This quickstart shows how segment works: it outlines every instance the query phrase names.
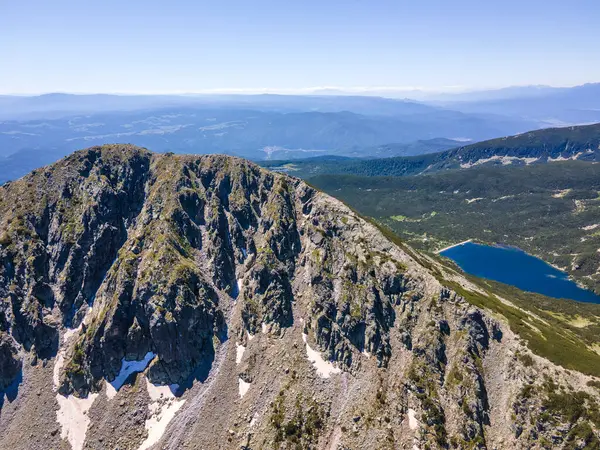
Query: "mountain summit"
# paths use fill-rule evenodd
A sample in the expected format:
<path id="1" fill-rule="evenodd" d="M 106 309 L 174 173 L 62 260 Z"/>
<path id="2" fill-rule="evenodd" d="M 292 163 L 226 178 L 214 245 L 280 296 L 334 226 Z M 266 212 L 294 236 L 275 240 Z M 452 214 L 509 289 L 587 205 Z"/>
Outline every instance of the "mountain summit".
<path id="1" fill-rule="evenodd" d="M 451 268 L 396 241 L 338 201 L 293 178 L 269 171 L 234 157 L 157 154 L 133 146 L 113 145 L 83 150 L 0 188 L 0 390 L 4 391 L 0 420 L 0 447 L 16 449 L 47 448 L 99 449 L 198 448 L 470 448 L 595 447 L 600 421 L 596 376 L 566 369 L 532 353 L 509 321 L 517 317 L 521 327 L 544 330 L 537 317 L 486 291 Z"/>

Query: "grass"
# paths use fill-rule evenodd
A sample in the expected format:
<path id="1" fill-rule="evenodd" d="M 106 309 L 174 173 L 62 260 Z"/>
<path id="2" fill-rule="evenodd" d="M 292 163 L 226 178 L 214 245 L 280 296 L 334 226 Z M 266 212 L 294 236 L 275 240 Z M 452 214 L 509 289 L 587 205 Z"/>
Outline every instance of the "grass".
<path id="1" fill-rule="evenodd" d="M 321 432 L 324 428 L 327 416 L 328 415 L 323 406 L 313 399 L 306 399 L 299 393 L 296 397 L 293 410 L 291 414 L 287 413 L 285 390 L 282 389 L 273 403 L 270 419 L 270 424 L 274 428 L 275 432 L 274 448 L 280 448 L 285 442 L 285 448 L 293 448 L 298 449 L 311 448 L 317 442 Z"/>
<path id="2" fill-rule="evenodd" d="M 535 353 L 546 358 L 555 363 L 569 369 L 576 370 L 589 375 L 600 376 L 600 355 L 590 350 L 585 335 L 578 335 L 567 327 L 558 326 L 551 315 L 547 314 L 539 318 L 531 315 L 527 311 L 530 307 L 527 303 L 528 294 L 522 292 L 517 296 L 506 295 L 514 305 L 509 305 L 503 302 L 491 291 L 486 291 L 486 295 L 467 290 L 456 283 L 447 280 L 446 284 L 466 299 L 469 303 L 504 317 L 513 331 L 526 341 L 529 348 Z M 495 283 L 498 292 L 501 288 L 499 283 Z M 509 291 L 515 292 L 515 290 L 508 288 Z M 541 311 L 535 311 L 536 315 Z"/>

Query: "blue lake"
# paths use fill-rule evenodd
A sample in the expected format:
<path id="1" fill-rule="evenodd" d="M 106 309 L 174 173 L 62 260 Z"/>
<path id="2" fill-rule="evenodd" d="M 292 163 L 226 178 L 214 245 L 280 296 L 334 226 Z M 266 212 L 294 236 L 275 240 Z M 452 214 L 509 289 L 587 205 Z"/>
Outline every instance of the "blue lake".
<path id="1" fill-rule="evenodd" d="M 543 261 L 516 248 L 484 245 L 468 242 L 442 251 L 440 254 L 451 259 L 461 267 L 466 273 L 476 276 L 493 280 L 514 286 L 526 291 L 539 293 L 553 298 L 566 298 L 585 302 L 600 303 L 600 297 L 591 291 L 581 288 L 574 282 L 568 279 L 568 275 Z"/>

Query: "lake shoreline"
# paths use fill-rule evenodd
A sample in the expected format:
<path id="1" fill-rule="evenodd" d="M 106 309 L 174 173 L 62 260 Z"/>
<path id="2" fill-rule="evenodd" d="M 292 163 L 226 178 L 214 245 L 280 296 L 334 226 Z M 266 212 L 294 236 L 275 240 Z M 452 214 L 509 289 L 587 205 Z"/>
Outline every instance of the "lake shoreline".
<path id="1" fill-rule="evenodd" d="M 498 244 L 480 244 L 471 239 L 445 248 L 435 253 L 450 258 L 464 272 L 477 277 L 485 278 L 516 287 L 524 291 L 536 293 L 550 297 L 600 304 L 600 295 L 595 292 L 573 278 L 570 273 L 543 259 L 514 246 Z"/>

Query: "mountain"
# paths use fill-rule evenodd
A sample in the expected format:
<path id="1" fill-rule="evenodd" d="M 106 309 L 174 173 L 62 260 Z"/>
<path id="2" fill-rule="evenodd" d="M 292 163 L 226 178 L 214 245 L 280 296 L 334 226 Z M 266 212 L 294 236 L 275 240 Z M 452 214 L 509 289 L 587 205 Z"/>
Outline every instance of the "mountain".
<path id="1" fill-rule="evenodd" d="M 340 96 L 284 95 L 265 94 L 259 95 L 225 95 L 221 94 L 185 95 L 125 95 L 95 94 L 79 95 L 59 93 L 52 93 L 36 96 L 0 96 L 0 119 L 45 119 L 77 114 L 95 114 L 105 112 L 128 112 L 156 109 L 191 107 L 201 109 L 213 109 L 217 108 L 251 110 L 267 112 L 353 112 L 358 114 L 392 116 L 429 113 L 440 109 L 439 107 L 427 105 L 413 101 L 367 96 Z"/>
<path id="2" fill-rule="evenodd" d="M 537 130 L 513 136 L 484 141 L 441 152 L 409 157 L 386 158 L 362 161 L 355 160 L 337 163 L 306 161 L 295 161 L 286 163 L 276 162 L 264 163 L 273 170 L 285 170 L 296 176 L 307 178 L 322 174 L 344 174 L 366 176 L 402 176 L 427 174 L 450 169 L 466 169 L 477 166 L 512 165 L 523 165 L 538 164 L 569 160 L 578 160 L 592 162 L 600 160 L 600 123 L 594 125 Z"/>
<path id="3" fill-rule="evenodd" d="M 534 447 L 589 448 L 598 447 L 600 355 L 593 351 L 596 336 L 558 320 L 576 312 L 597 323 L 598 306 L 579 307 L 575 302 L 545 304 L 547 300 L 468 278 L 441 260 L 418 253 L 338 201 L 293 178 L 268 171 L 246 161 L 228 156 L 155 154 L 133 146 L 113 145 L 89 148 L 0 187 L 0 387 L 5 391 L 0 413 L 0 448 L 246 448 L 530 448 Z"/>
<path id="4" fill-rule="evenodd" d="M 487 113 L 526 118 L 532 120 L 540 120 L 552 123 L 566 125 L 600 121 L 600 83 L 591 83 L 568 88 L 552 88 L 544 87 L 512 90 L 496 92 L 497 96 L 492 95 L 484 96 L 472 101 L 449 101 L 433 103 L 435 105 L 472 114 L 476 113 L 483 114 Z"/>
<path id="5" fill-rule="evenodd" d="M 476 102 L 498 100 L 536 98 L 552 95 L 561 92 L 566 92 L 571 88 L 559 87 L 555 87 L 544 85 L 529 85 L 525 86 L 511 86 L 502 88 L 454 93 L 433 94 L 433 99 L 442 104 L 456 102 Z"/>
<path id="6" fill-rule="evenodd" d="M 162 152 L 191 153 L 226 153 L 256 160 L 271 159 L 294 159 L 332 154 L 365 157 L 382 155 L 378 147 L 392 142 L 403 144 L 443 137 L 451 138 L 462 137 L 478 140 L 519 132 L 538 125 L 534 123 L 502 117 L 480 117 L 455 112 L 432 109 L 426 113 L 398 115 L 365 115 L 348 112 L 319 112 L 315 111 L 293 112 L 264 111 L 245 109 L 180 107 L 129 111 L 110 112 L 31 120 L 12 120 L 0 121 L 0 182 L 17 178 L 34 169 L 58 159 L 83 146 L 126 141 Z M 432 141 L 428 141 L 421 147 L 433 147 Z"/>
<path id="7" fill-rule="evenodd" d="M 412 156 L 438 152 L 454 148 L 462 142 L 459 140 L 444 138 L 434 138 L 432 139 L 420 140 L 404 143 L 392 143 L 364 148 L 349 149 L 344 152 L 345 155 L 352 156 L 358 158 L 379 158 L 403 156 Z"/>

